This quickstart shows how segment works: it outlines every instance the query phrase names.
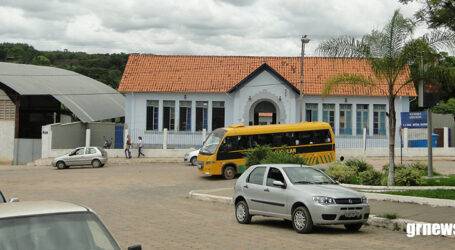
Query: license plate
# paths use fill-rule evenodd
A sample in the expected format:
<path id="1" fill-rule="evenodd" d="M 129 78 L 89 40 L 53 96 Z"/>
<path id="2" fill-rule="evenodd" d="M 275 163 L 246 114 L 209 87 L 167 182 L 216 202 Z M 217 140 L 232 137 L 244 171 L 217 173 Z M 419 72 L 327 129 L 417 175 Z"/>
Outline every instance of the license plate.
<path id="1" fill-rule="evenodd" d="M 345 217 L 350 218 L 358 217 L 360 213 L 357 211 L 350 211 L 352 212 L 347 212 L 345 213 Z"/>

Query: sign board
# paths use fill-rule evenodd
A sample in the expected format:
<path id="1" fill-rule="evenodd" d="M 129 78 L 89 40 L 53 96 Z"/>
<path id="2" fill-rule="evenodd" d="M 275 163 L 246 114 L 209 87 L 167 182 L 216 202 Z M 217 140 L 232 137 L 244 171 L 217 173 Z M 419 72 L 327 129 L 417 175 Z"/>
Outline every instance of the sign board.
<path id="1" fill-rule="evenodd" d="M 404 128 L 408 128 L 412 129 L 419 128 L 427 128 L 427 112 L 401 112 L 401 127 Z"/>

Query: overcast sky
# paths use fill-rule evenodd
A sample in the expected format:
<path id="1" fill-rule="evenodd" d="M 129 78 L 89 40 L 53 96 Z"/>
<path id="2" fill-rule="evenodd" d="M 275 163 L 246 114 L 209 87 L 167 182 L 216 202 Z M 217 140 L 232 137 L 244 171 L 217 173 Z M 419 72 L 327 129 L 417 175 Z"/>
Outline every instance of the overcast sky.
<path id="1" fill-rule="evenodd" d="M 311 40 L 306 49 L 306 55 L 311 56 L 319 43 L 329 38 L 344 35 L 359 37 L 383 26 L 391 17 L 395 9 L 399 8 L 404 16 L 411 17 L 418 8 L 419 4 L 402 5 L 396 0 L 0 0 L 0 42 L 26 43 L 40 50 L 59 50 L 82 51 L 90 53 L 139 53 L 201 55 L 240 55 L 263 56 L 300 56 L 300 35 L 307 34 Z M 424 29 L 420 28 L 417 33 L 422 33 Z"/>

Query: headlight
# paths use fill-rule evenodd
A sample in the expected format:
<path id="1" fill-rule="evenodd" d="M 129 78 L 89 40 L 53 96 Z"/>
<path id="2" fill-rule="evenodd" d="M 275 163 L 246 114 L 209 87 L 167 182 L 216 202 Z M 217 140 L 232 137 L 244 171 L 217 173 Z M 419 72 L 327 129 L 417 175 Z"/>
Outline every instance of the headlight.
<path id="1" fill-rule="evenodd" d="M 330 197 L 322 196 L 313 196 L 313 201 L 319 204 L 323 205 L 336 204 L 335 201 L 335 199 Z"/>
<path id="2" fill-rule="evenodd" d="M 216 162 L 212 161 L 208 161 L 207 160 L 206 165 L 213 164 Z"/>
<path id="3" fill-rule="evenodd" d="M 361 198 L 361 200 L 363 204 L 367 204 L 368 202 L 367 198 L 364 196 Z"/>

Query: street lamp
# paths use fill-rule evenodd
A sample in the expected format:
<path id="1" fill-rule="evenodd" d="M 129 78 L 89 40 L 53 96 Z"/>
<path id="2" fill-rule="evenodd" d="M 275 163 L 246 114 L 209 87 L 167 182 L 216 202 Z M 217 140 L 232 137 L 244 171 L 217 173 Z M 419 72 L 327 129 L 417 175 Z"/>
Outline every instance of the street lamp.
<path id="1" fill-rule="evenodd" d="M 304 121 L 303 120 L 303 68 L 304 58 L 305 44 L 309 43 L 310 39 L 306 37 L 308 36 L 306 35 L 305 35 L 301 37 L 301 66 L 300 85 L 300 94 L 299 98 L 300 106 L 300 122 Z"/>

